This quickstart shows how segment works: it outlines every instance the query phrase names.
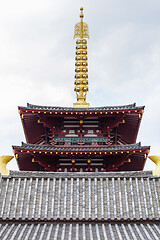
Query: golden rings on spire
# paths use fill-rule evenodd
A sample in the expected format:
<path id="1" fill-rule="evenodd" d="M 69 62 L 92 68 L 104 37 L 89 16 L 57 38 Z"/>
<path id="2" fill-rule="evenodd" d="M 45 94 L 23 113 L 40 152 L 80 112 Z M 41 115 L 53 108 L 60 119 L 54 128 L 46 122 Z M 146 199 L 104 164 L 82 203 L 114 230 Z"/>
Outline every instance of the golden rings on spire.
<path id="1" fill-rule="evenodd" d="M 88 73 L 87 75 L 88 70 L 87 65 L 88 67 L 87 58 L 87 40 L 83 38 L 89 38 L 88 25 L 82 21 L 84 16 L 83 13 L 83 8 L 80 8 L 81 12 L 80 16 L 81 20 L 81 22 L 80 22 L 75 25 L 74 38 L 78 38 L 76 41 L 76 54 L 75 61 L 76 59 L 75 68 L 75 83 L 74 81 L 75 86 L 74 91 L 76 92 L 77 98 L 77 102 L 72 105 L 75 107 L 89 107 L 89 103 L 86 102 L 86 94 L 88 90 L 88 82 L 87 77 L 88 79 Z"/>

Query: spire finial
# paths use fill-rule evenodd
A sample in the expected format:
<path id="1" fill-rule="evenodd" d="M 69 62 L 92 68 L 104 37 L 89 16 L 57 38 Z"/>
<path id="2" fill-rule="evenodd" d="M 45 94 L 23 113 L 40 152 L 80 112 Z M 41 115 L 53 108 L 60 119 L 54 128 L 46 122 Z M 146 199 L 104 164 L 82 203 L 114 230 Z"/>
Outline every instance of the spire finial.
<path id="1" fill-rule="evenodd" d="M 78 38 L 76 41 L 76 60 L 75 67 L 76 65 L 75 72 L 75 86 L 74 91 L 76 92 L 77 98 L 77 102 L 72 105 L 75 107 L 89 107 L 89 103 L 86 102 L 86 96 L 88 89 L 88 73 L 87 75 L 88 70 L 87 65 L 88 67 L 87 58 L 87 40 L 83 38 L 89 38 L 89 35 L 88 26 L 83 20 L 84 15 L 83 14 L 83 9 L 81 6 L 80 11 L 81 11 L 80 15 L 81 21 L 79 22 L 75 25 L 74 38 Z"/>
<path id="2" fill-rule="evenodd" d="M 81 10 L 81 14 L 80 15 L 81 21 L 83 21 L 83 16 L 84 18 L 83 11 L 83 7 L 81 7 L 80 10 Z"/>

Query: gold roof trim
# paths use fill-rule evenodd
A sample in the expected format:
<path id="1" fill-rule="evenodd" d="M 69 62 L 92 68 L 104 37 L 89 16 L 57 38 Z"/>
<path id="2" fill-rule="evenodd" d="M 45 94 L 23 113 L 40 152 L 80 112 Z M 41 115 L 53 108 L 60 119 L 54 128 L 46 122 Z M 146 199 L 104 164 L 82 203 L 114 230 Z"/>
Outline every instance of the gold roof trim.
<path id="1" fill-rule="evenodd" d="M 160 176 L 160 156 L 149 156 L 149 160 L 150 158 L 156 165 L 156 170 L 155 168 L 152 172 L 153 176 Z"/>
<path id="2" fill-rule="evenodd" d="M 0 156 L 0 172 L 3 176 L 4 175 L 8 176 L 10 173 L 10 172 L 6 167 L 7 163 L 12 159 L 13 159 L 13 156 L 3 155 L 5 156 Z"/>

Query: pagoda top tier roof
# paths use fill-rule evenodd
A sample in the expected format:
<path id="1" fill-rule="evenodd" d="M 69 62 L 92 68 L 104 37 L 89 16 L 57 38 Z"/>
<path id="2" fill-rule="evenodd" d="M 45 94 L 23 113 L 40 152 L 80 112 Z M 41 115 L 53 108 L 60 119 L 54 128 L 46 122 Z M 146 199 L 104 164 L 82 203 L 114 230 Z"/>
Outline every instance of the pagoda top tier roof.
<path id="1" fill-rule="evenodd" d="M 28 109 L 40 111 L 74 111 L 72 112 L 81 111 L 113 111 L 122 111 L 129 110 L 144 109 L 144 106 L 136 106 L 136 103 L 131 104 L 127 105 L 117 106 L 108 106 L 96 107 L 82 108 L 68 107 L 50 106 L 46 106 L 34 105 L 27 103 L 27 107 L 25 107 L 19 106 L 19 109 Z"/>
<path id="2" fill-rule="evenodd" d="M 65 118 L 74 118 L 79 119 L 84 117 L 84 120 L 93 118 L 97 117 L 101 121 L 106 122 L 107 126 L 111 128 L 118 126 L 117 133 L 121 138 L 121 144 L 131 144 L 136 142 L 138 131 L 143 114 L 144 110 L 144 106 L 136 106 L 135 103 L 127 105 L 119 106 L 109 106 L 99 107 L 81 108 L 65 107 L 47 106 L 33 105 L 28 103 L 26 107 L 19 106 L 19 111 L 23 126 L 25 135 L 26 137 L 27 143 L 35 144 L 39 144 L 43 142 L 42 136 L 46 135 L 45 134 L 45 125 L 50 129 L 54 127 L 56 123 L 53 121 L 63 122 Z M 124 122 L 126 124 L 120 124 Z M 110 123 L 107 122 L 109 119 Z M 58 117 L 60 120 L 58 121 Z"/>

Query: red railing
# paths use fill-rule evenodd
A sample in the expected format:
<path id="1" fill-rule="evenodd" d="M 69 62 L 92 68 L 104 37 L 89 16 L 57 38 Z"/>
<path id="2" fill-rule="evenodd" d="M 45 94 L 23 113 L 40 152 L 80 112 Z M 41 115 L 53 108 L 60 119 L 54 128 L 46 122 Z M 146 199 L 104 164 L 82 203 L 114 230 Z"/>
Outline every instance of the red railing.
<path id="1" fill-rule="evenodd" d="M 99 138 L 94 137 L 96 138 L 91 137 L 93 138 L 50 138 L 52 139 L 48 142 L 52 145 L 57 146 L 73 146 L 71 147 L 76 146 L 90 146 L 94 147 L 92 146 L 98 147 L 96 146 L 101 146 L 105 145 L 106 146 L 111 146 L 109 145 L 113 144 L 113 136 L 109 136 L 111 137 L 103 138 L 105 137 Z"/>

